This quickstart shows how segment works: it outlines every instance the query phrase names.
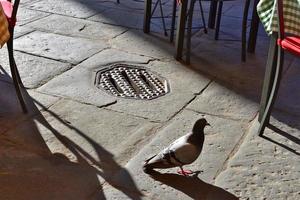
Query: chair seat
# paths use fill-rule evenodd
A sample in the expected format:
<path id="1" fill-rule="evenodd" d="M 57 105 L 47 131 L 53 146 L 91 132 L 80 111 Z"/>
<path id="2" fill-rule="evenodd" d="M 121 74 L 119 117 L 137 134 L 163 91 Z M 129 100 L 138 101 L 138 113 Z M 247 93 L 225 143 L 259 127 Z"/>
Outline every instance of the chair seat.
<path id="1" fill-rule="evenodd" d="M 0 0 L 0 2 L 2 6 L 4 13 L 5 14 L 8 21 L 10 25 L 11 26 L 15 26 L 15 20 L 14 20 L 11 18 L 13 9 L 13 4 L 11 2 L 4 0 Z"/>
<path id="2" fill-rule="evenodd" d="M 296 36 L 289 36 L 282 39 L 278 39 L 277 43 L 285 50 L 298 56 L 300 56 L 300 37 Z"/>

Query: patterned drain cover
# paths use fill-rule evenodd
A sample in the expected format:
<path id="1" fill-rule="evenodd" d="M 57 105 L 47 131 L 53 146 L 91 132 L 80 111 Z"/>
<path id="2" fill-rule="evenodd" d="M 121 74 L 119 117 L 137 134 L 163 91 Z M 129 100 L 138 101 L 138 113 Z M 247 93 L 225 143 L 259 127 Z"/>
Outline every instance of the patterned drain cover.
<path id="1" fill-rule="evenodd" d="M 127 98 L 149 100 L 154 99 L 164 95 L 169 92 L 169 87 L 168 83 L 166 79 L 153 72 L 152 72 L 147 69 L 140 66 L 131 65 L 123 64 L 115 64 L 97 72 L 96 75 L 95 85 L 99 88 L 114 96 Z"/>

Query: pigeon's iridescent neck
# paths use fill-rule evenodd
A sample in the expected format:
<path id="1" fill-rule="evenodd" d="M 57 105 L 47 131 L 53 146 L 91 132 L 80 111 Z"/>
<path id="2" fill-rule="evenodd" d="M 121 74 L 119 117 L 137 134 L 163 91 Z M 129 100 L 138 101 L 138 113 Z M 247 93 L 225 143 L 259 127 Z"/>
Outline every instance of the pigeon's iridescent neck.
<path id="1" fill-rule="evenodd" d="M 204 132 L 203 130 L 201 131 L 193 132 L 190 136 L 188 140 L 189 142 L 194 143 L 199 143 L 204 142 Z"/>

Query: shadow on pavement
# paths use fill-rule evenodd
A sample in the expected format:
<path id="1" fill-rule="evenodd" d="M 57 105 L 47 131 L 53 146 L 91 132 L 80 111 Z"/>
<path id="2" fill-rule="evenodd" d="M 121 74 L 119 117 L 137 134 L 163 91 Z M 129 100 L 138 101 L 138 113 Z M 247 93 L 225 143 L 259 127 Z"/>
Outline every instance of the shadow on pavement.
<path id="1" fill-rule="evenodd" d="M 22 112 L 12 84 L 4 81 L 0 81 L 0 87 L 3 92 L 0 96 L 1 109 L 0 118 L 0 199 L 10 200 L 45 199 L 67 200 L 70 199 L 95 199 L 99 200 L 106 199 L 102 189 L 103 180 L 133 199 L 140 200 L 142 194 L 137 188 L 129 173 L 114 160 L 114 156 L 100 145 L 77 128 L 69 124 L 63 120 L 57 115 L 47 109 L 44 105 L 30 97 L 25 89 L 23 93 L 29 113 L 25 115 Z M 85 151 L 81 146 L 70 138 L 65 136 L 54 127 L 51 126 L 34 103 L 41 107 L 47 113 L 80 136 L 86 140 L 84 141 L 92 146 L 97 158 L 93 157 L 90 153 Z M 111 180 L 111 175 L 120 170 L 127 173 L 128 181 L 131 186 L 130 191 L 120 187 Z M 58 152 L 51 152 L 47 144 L 52 141 L 53 135 L 64 147 Z M 41 125 L 51 133 L 45 137 L 41 131 Z M 75 158 L 76 162 L 71 161 L 67 156 L 70 151 Z M 2 72 L 1 76 L 7 76 L 9 77 L 6 72 Z"/>
<path id="2" fill-rule="evenodd" d="M 214 200 L 237 200 L 238 198 L 234 195 L 219 187 L 206 183 L 200 179 L 196 176 L 185 176 L 169 173 L 167 173 L 163 174 L 156 171 L 152 173 L 151 172 L 151 177 L 155 180 L 160 182 L 171 187 L 184 193 L 193 199 L 198 200 L 207 200 L 205 199 Z"/>
<path id="3" fill-rule="evenodd" d="M 300 139 L 278 128 L 271 124 L 270 124 L 266 126 L 276 133 L 280 135 L 289 140 L 298 145 L 300 145 Z M 300 153 L 297 152 L 297 150 L 290 147 L 269 137 L 265 135 L 262 135 L 261 137 L 268 141 L 273 143 L 299 156 L 300 156 Z"/>

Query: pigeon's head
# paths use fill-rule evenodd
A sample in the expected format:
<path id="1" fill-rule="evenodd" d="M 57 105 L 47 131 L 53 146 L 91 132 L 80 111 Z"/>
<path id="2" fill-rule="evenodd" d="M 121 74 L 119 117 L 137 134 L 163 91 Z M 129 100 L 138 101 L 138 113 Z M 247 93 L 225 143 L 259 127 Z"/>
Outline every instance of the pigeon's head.
<path id="1" fill-rule="evenodd" d="M 204 126 L 210 126 L 210 125 L 206 120 L 205 118 L 200 118 L 202 119 L 197 120 L 194 125 L 193 129 L 193 133 L 201 131 L 204 131 L 202 130 L 206 127 Z"/>

